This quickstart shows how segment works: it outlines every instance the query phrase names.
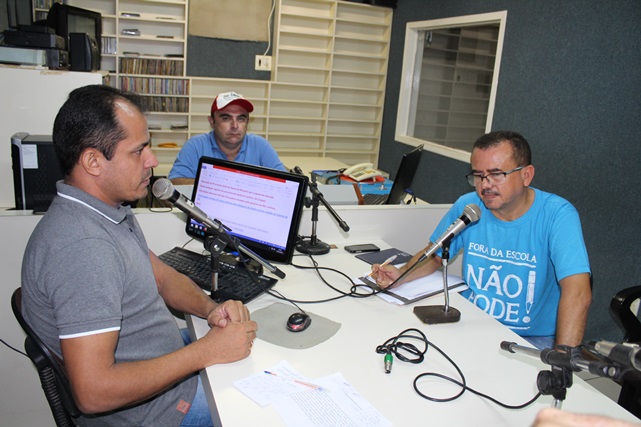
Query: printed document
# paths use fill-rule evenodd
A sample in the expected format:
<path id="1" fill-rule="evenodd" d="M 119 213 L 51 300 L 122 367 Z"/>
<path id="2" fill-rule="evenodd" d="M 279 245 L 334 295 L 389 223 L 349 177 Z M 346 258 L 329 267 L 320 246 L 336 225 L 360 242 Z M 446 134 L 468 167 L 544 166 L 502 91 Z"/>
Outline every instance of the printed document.
<path id="1" fill-rule="evenodd" d="M 338 373 L 314 380 L 300 376 L 286 361 L 282 361 L 275 366 L 234 383 L 234 387 L 262 406 L 272 405 L 287 426 L 304 427 L 388 427 L 392 424 L 386 419 L 349 384 L 342 374 Z"/>

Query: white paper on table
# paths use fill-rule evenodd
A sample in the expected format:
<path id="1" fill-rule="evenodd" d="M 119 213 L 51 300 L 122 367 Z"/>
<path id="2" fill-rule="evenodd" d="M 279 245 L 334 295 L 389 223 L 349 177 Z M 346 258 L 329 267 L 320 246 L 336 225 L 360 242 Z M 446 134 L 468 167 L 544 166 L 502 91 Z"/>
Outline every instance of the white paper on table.
<path id="1" fill-rule="evenodd" d="M 263 407 L 268 405 L 281 398 L 290 394 L 299 392 L 302 390 L 308 390 L 310 389 L 289 379 L 294 379 L 302 381 L 310 382 L 308 379 L 302 376 L 291 367 L 287 361 L 281 361 L 276 365 L 266 370 L 274 373 L 278 376 L 269 375 L 262 371 L 244 379 L 238 380 L 233 383 L 234 387 Z"/>
<path id="2" fill-rule="evenodd" d="M 390 421 L 386 419 L 350 385 L 340 373 L 336 373 L 321 379 L 317 379 L 313 382 L 322 386 L 322 390 L 307 389 L 284 397 L 273 403 L 274 407 L 287 426 L 298 427 L 387 427 L 392 425 Z"/>

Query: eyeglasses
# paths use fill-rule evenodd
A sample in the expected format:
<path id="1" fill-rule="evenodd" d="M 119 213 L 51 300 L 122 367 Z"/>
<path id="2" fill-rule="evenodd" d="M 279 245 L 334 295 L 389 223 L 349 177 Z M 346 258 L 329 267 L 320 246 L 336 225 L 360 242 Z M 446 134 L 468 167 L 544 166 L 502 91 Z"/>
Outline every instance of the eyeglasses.
<path id="1" fill-rule="evenodd" d="M 483 180 L 486 179 L 490 185 L 503 185 L 506 181 L 506 176 L 512 173 L 521 170 L 526 166 L 521 166 L 516 168 L 509 171 L 494 172 L 484 175 L 476 174 L 472 172 L 466 175 L 467 181 L 471 186 L 475 186 L 482 183 Z"/>

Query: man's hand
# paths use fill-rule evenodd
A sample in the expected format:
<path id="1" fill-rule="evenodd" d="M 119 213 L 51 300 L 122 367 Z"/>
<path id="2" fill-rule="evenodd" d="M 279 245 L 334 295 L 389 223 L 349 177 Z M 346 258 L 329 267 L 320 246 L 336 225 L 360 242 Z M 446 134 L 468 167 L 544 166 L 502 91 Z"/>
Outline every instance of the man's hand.
<path id="1" fill-rule="evenodd" d="M 242 322 L 251 320 L 249 311 L 245 305 L 238 301 L 229 300 L 218 305 L 211 311 L 207 317 L 207 320 L 210 327 L 225 327 L 231 322 Z"/>
<path id="2" fill-rule="evenodd" d="M 204 361 L 206 366 L 223 363 L 229 363 L 246 358 L 251 352 L 253 342 L 256 337 L 257 325 L 254 321 L 247 320 L 228 322 L 225 327 L 213 326 L 206 335 L 193 344 L 200 345 L 203 352 Z"/>
<path id="3" fill-rule="evenodd" d="M 567 412 L 552 408 L 547 408 L 540 411 L 537 415 L 532 427 L 638 427 L 639 425 L 602 416 L 595 415 L 579 414 Z"/>
<path id="4" fill-rule="evenodd" d="M 389 264 L 388 265 L 374 264 L 372 267 L 372 271 L 370 277 L 375 280 L 380 287 L 384 289 L 388 287 L 401 275 L 401 271 L 393 265 Z"/>

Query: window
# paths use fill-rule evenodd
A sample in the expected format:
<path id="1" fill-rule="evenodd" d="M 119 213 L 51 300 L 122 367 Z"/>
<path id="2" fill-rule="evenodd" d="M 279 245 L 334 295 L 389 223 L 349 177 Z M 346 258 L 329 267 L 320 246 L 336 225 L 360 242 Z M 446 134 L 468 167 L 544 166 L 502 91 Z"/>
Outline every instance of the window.
<path id="1" fill-rule="evenodd" d="M 501 12 L 407 23 L 401 87 L 399 101 L 395 140 L 416 146 L 424 143 L 425 149 L 448 157 L 468 162 L 474 140 L 491 129 L 503 40 L 506 11 Z"/>

